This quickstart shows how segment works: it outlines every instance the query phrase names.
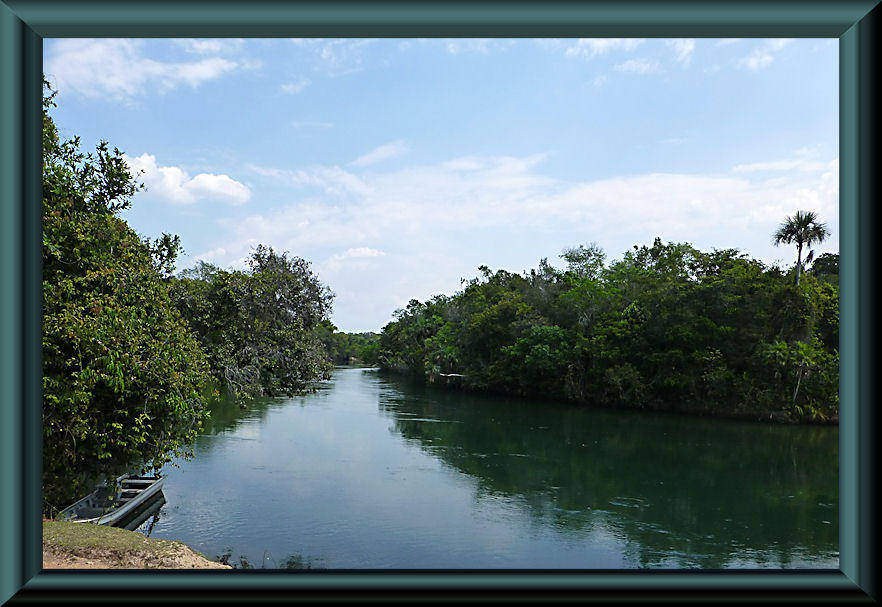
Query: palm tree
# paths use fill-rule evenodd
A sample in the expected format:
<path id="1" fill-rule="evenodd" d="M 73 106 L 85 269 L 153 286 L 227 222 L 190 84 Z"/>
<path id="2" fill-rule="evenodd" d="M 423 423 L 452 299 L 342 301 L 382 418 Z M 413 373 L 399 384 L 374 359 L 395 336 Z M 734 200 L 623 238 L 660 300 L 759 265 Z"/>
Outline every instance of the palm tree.
<path id="1" fill-rule="evenodd" d="M 798 211 L 792 216 L 786 217 L 784 222 L 780 225 L 774 236 L 774 245 L 797 243 L 798 255 L 796 267 L 796 284 L 799 285 L 802 266 L 802 257 L 803 247 L 809 247 L 816 243 L 820 244 L 830 233 L 825 224 L 819 221 L 817 215 L 813 212 Z M 810 251 L 807 261 L 813 256 L 813 251 Z"/>

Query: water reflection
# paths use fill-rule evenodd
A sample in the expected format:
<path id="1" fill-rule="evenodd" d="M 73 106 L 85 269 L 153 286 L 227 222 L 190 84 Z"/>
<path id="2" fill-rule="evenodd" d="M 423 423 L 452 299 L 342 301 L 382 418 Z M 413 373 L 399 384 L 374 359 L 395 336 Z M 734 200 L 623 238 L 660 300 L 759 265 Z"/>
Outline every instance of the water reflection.
<path id="1" fill-rule="evenodd" d="M 128 530 L 139 530 L 149 537 L 160 517 L 161 508 L 166 504 L 166 500 L 162 491 L 161 491 L 128 515 L 115 526 Z"/>
<path id="2" fill-rule="evenodd" d="M 164 491 L 168 501 L 154 521 L 153 537 L 183 541 L 198 551 L 242 568 L 421 569 L 705 567 L 838 567 L 838 429 L 829 427 L 788 427 L 681 416 L 582 409 L 553 403 L 495 398 L 436 390 L 360 369 L 341 368 L 314 393 L 292 399 L 258 400 L 243 409 L 232 403 L 219 403 L 195 446 L 195 457 L 168 467 Z"/>
<path id="3" fill-rule="evenodd" d="M 218 401 L 211 404 L 209 408 L 210 417 L 203 425 L 202 435 L 211 436 L 233 431 L 247 420 L 259 420 L 264 419 L 273 406 L 281 406 L 281 401 L 266 398 L 251 400 L 243 406 L 231 399 Z"/>
<path id="4" fill-rule="evenodd" d="M 838 551 L 838 428 L 771 425 L 638 412 L 600 411 L 546 403 L 453 393 L 401 382 L 398 378 L 381 377 L 379 408 L 393 420 L 392 430 L 456 470 L 477 479 L 479 495 L 518 498 L 537 523 L 562 530 L 596 531 L 619 538 L 629 561 L 640 567 L 789 567 L 800 564 L 836 566 Z"/>
<path id="5" fill-rule="evenodd" d="M 229 546 L 222 554 L 216 556 L 215 560 L 234 569 L 272 569 L 301 570 L 324 569 L 320 559 L 314 559 L 298 554 L 291 554 L 279 560 L 273 557 L 269 550 L 265 550 L 262 559 L 257 563 L 253 562 L 248 555 L 240 554 L 237 559 L 232 555 L 236 552 Z"/>
<path id="6" fill-rule="evenodd" d="M 296 404 L 303 406 L 312 399 L 331 390 L 334 385 L 329 381 L 318 381 L 311 386 L 309 392 L 289 398 L 255 398 L 243 404 L 229 398 L 220 399 L 211 403 L 208 408 L 209 417 L 203 424 L 201 437 L 212 436 L 223 434 L 232 434 L 245 423 L 264 420 L 271 411 Z M 209 445 L 211 441 L 202 441 L 201 445 Z"/>

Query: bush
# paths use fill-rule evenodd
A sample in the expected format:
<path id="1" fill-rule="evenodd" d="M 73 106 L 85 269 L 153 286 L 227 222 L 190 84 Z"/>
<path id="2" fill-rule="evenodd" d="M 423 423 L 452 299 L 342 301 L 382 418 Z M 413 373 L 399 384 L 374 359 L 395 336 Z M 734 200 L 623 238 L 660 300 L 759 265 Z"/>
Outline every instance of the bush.
<path id="1" fill-rule="evenodd" d="M 154 243 L 140 238 L 116 213 L 127 207 L 138 186 L 118 150 L 110 151 L 103 141 L 92 155 L 79 152 L 79 139 L 62 141 L 48 112 L 54 96 L 48 86 L 43 106 L 43 275 L 42 304 L 44 510 L 50 513 L 83 493 L 100 477 L 112 476 L 132 468 L 157 468 L 177 455 L 186 454 L 205 416 L 203 391 L 209 379 L 205 358 L 197 342 L 171 301 L 167 271 L 177 252 L 177 239 L 167 236 Z"/>

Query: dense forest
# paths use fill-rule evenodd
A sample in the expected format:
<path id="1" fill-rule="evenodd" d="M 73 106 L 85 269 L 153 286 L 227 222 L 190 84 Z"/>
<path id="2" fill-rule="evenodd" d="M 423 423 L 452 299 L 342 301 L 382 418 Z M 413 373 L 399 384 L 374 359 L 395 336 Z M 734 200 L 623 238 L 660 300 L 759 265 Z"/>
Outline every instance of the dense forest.
<path id="1" fill-rule="evenodd" d="M 804 274 L 803 249 L 824 239 L 827 230 L 812 213 L 799 213 L 785 221 L 775 238 L 777 244 L 797 244 L 799 257 L 792 271 L 770 267 L 735 250 L 703 252 L 686 243 L 665 243 L 658 239 L 650 246 L 635 246 L 611 264 L 597 245 L 573 247 L 562 255 L 567 267 L 559 271 L 545 260 L 524 275 L 481 267 L 481 274 L 453 296 L 439 295 L 425 302 L 413 300 L 381 331 L 379 363 L 386 370 L 409 374 L 429 382 L 480 391 L 546 397 L 599 406 L 681 411 L 768 420 L 821 422 L 837 420 L 839 367 L 838 254 L 822 254 Z"/>
<path id="2" fill-rule="evenodd" d="M 734 250 L 702 252 L 687 244 L 661 242 L 635 248 L 609 265 L 596 245 L 565 252 L 566 269 L 556 269 L 545 260 L 525 275 L 481 267 L 481 274 L 455 295 L 410 302 L 381 333 L 342 333 L 329 321 L 334 297 L 304 259 L 261 245 L 254 249 L 244 270 L 225 269 L 206 263 L 174 274 L 182 243 L 176 235 L 164 234 L 156 240 L 139 236 L 120 215 L 143 187 L 118 150 L 101 141 L 93 152 L 82 152 L 79 138 L 62 139 L 50 113 L 56 95 L 47 81 L 43 103 L 42 304 L 44 513 L 53 514 L 100 480 L 133 469 L 157 469 L 174 458 L 188 455 L 214 398 L 235 401 L 296 394 L 329 377 L 334 364 L 365 364 L 471 390 L 546 397 L 586 404 L 805 421 L 835 421 L 838 410 L 838 255 L 802 258 L 803 248 L 823 239 L 824 229 L 811 214 L 789 217 L 775 241 L 798 246 L 797 264 L 789 271 L 769 267 Z"/>
<path id="3" fill-rule="evenodd" d="M 260 396 L 281 396 L 294 394 L 308 388 L 312 381 L 329 377 L 332 366 L 317 331 L 330 312 L 333 295 L 314 275 L 305 260 L 259 245 L 251 255 L 247 271 L 224 270 L 203 262 L 169 280 L 170 302 L 181 314 L 197 338 L 207 358 L 214 382 L 234 398 L 245 399 Z"/>
<path id="4" fill-rule="evenodd" d="M 140 237 L 120 216 L 141 186 L 120 152 L 102 141 L 92 153 L 81 152 L 79 138 L 63 139 L 49 113 L 56 97 L 47 81 L 43 104 L 42 252 L 43 464 L 44 512 L 54 513 L 99 480 L 135 468 L 158 468 L 176 456 L 189 455 L 192 442 L 208 416 L 207 403 L 223 394 L 241 402 L 251 397 L 289 395 L 308 388 L 314 380 L 328 378 L 333 364 L 323 340 L 333 297 L 304 260 L 260 245 L 253 251 L 247 270 L 225 270 L 203 263 L 176 276 L 172 274 L 182 246 L 178 237 L 167 234 L 155 240 Z"/>

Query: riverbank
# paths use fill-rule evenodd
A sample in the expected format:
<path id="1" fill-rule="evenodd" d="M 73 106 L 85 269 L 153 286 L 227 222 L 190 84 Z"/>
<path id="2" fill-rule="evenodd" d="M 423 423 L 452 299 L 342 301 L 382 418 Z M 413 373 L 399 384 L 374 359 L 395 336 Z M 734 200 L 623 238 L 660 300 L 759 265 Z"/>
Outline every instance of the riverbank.
<path id="1" fill-rule="evenodd" d="M 397 377 L 415 384 L 443 392 L 456 392 L 493 398 L 502 398 L 528 399 L 540 402 L 556 403 L 573 407 L 611 411 L 634 411 L 691 416 L 695 417 L 766 423 L 776 425 L 839 426 L 838 412 L 826 418 L 801 416 L 791 408 L 784 408 L 776 410 L 755 409 L 745 405 L 732 408 L 717 408 L 711 405 L 698 403 L 680 403 L 676 404 L 653 401 L 644 402 L 641 406 L 627 406 L 620 403 L 612 403 L 600 401 L 588 402 L 547 394 L 527 392 L 521 393 L 470 386 L 465 380 L 466 376 L 458 374 L 430 374 L 425 377 L 411 373 L 407 369 L 384 367 L 378 367 L 380 373 Z"/>
<path id="2" fill-rule="evenodd" d="M 181 542 L 149 538 L 139 533 L 117 528 L 84 523 L 73 523 L 43 520 L 43 569 L 231 569 L 231 567 L 208 559 Z"/>
<path id="3" fill-rule="evenodd" d="M 666 410 L 712 416 L 805 423 L 829 422 L 839 414 L 839 294 L 836 276 L 805 273 L 797 285 L 791 274 L 732 250 L 701 251 L 685 243 L 665 243 L 657 238 L 651 246 L 636 246 L 607 266 L 604 254 L 595 245 L 565 251 L 568 270 L 560 272 L 543 260 L 537 268 L 518 274 L 480 266 L 481 276 L 467 282 L 455 295 L 440 295 L 423 302 L 412 300 L 382 329 L 378 359 L 380 366 L 485 391 L 497 391 L 529 398 L 551 396 L 585 404 L 615 408 Z"/>

